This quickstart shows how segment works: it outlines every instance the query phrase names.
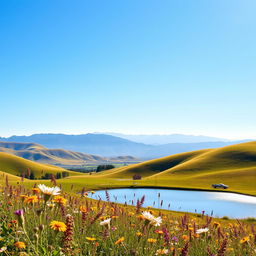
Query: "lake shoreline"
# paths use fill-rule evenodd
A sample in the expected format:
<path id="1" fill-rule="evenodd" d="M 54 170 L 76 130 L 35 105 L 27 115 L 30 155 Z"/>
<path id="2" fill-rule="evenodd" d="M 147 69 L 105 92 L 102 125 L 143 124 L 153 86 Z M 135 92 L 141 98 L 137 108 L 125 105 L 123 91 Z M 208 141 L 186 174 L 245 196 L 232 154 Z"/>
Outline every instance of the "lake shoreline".
<path id="1" fill-rule="evenodd" d="M 117 187 L 109 189 L 110 188 L 101 189 L 97 190 L 95 194 L 89 195 L 90 198 L 99 200 L 107 201 L 102 198 L 109 197 L 105 193 L 106 189 L 109 193 L 109 196 L 114 197 L 110 201 L 123 204 L 125 202 L 130 205 L 134 205 L 139 198 L 146 196 L 145 202 L 145 207 L 150 206 L 154 208 L 175 211 L 193 213 L 199 213 L 204 212 L 209 216 L 216 218 L 221 218 L 225 216 L 234 219 L 256 218 L 256 213 L 255 209 L 256 203 L 256 197 L 239 193 L 234 193 L 230 191 L 217 191 L 198 189 L 184 189 L 180 188 L 176 189 L 168 187 L 144 186 L 131 186 L 129 187 Z M 221 192 L 219 193 L 213 193 L 215 192 Z"/>
<path id="2" fill-rule="evenodd" d="M 159 186 L 137 186 L 131 185 L 133 186 L 120 186 L 100 188 L 94 189 L 95 191 L 104 190 L 109 190 L 125 188 L 142 189 L 140 188 L 147 189 L 160 189 L 175 190 L 179 190 L 194 191 L 198 191 L 213 192 L 217 192 L 232 193 L 236 194 L 249 196 L 256 197 L 256 195 L 239 192 L 235 191 L 225 190 L 217 190 L 209 189 L 191 188 L 177 187 Z"/>

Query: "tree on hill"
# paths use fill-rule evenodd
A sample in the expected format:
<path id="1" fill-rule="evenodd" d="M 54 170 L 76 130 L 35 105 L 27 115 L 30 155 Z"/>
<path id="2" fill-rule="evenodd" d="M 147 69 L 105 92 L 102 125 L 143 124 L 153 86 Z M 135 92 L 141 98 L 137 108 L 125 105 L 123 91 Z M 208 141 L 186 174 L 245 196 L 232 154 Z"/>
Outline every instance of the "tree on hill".
<path id="1" fill-rule="evenodd" d="M 112 169 L 116 167 L 115 166 L 110 164 L 108 165 L 99 165 L 96 170 L 96 172 L 100 172 L 106 170 Z"/>

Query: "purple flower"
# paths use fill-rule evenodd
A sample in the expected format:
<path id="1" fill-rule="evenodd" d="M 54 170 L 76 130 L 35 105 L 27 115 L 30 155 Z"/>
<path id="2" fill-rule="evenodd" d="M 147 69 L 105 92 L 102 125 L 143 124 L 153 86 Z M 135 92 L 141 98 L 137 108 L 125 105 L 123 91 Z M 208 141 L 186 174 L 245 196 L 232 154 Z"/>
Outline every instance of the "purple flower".
<path id="1" fill-rule="evenodd" d="M 16 210 L 14 213 L 15 215 L 20 216 L 24 215 L 24 213 L 23 209 L 18 209 L 20 210 Z"/>
<path id="2" fill-rule="evenodd" d="M 178 242 L 178 239 L 175 235 L 173 238 L 172 236 L 172 241 Z"/>
<path id="3" fill-rule="evenodd" d="M 116 231 L 117 229 L 117 227 L 113 226 L 111 229 L 112 231 Z"/>

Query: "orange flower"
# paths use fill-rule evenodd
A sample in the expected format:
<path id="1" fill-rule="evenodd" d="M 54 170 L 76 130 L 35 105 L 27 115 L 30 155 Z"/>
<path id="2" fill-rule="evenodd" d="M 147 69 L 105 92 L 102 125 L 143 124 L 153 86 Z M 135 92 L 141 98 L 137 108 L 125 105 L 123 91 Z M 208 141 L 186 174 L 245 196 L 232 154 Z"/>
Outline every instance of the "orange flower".
<path id="1" fill-rule="evenodd" d="M 221 226 L 221 224 L 217 222 L 214 222 L 213 225 L 216 229 L 217 228 Z"/>
<path id="2" fill-rule="evenodd" d="M 116 241 L 115 244 L 117 245 L 121 243 L 123 243 L 124 239 L 125 241 L 124 237 L 122 237 Z"/>
<path id="3" fill-rule="evenodd" d="M 14 244 L 14 245 L 16 248 L 23 249 L 27 246 L 24 244 L 26 243 L 22 242 L 19 241 Z"/>
<path id="4" fill-rule="evenodd" d="M 61 196 L 55 196 L 52 201 L 61 205 L 66 205 L 67 201 L 68 200 Z"/>
<path id="5" fill-rule="evenodd" d="M 39 194 L 40 193 L 40 189 L 38 188 L 33 188 L 32 191 L 34 194 Z"/>
<path id="6" fill-rule="evenodd" d="M 80 206 L 80 211 L 84 213 L 87 213 L 87 208 L 84 206 Z"/>
<path id="7" fill-rule="evenodd" d="M 65 232 L 67 228 L 66 224 L 64 222 L 56 221 L 52 221 L 50 224 L 51 229 L 58 231 Z"/>
<path id="8" fill-rule="evenodd" d="M 38 202 L 38 197 L 36 196 L 27 196 L 29 197 L 25 198 L 24 202 L 30 204 L 28 203 L 33 203 L 31 204 Z"/>
<path id="9" fill-rule="evenodd" d="M 164 232 L 161 230 L 155 230 L 155 233 L 162 235 Z"/>
<path id="10" fill-rule="evenodd" d="M 186 235 L 182 235 L 182 239 L 185 241 L 188 241 L 189 239 L 190 238 Z"/>
<path id="11" fill-rule="evenodd" d="M 21 194 L 20 197 L 23 201 L 25 199 L 29 196 Z"/>
<path id="12" fill-rule="evenodd" d="M 120 217 L 118 216 L 112 215 L 114 216 L 111 216 L 112 219 L 116 219 Z"/>
<path id="13" fill-rule="evenodd" d="M 145 219 L 143 215 L 140 215 L 135 217 L 140 220 L 144 220 Z"/>

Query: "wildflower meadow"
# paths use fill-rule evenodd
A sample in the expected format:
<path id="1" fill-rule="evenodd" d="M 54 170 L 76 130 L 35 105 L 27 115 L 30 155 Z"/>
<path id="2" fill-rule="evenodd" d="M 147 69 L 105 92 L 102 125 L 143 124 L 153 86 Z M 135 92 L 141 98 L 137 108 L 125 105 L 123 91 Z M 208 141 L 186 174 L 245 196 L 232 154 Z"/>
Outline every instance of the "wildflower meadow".
<path id="1" fill-rule="evenodd" d="M 128 206 L 110 202 L 108 192 L 106 192 L 106 201 L 96 201 L 85 196 L 94 191 L 84 191 L 78 194 L 65 193 L 59 186 L 50 187 L 40 184 L 31 189 L 21 186 L 6 186 L 1 188 L 0 206 L 0 255 L 30 255 L 34 256 L 49 255 L 114 255 L 148 255 L 215 256 L 251 256 L 256 255 L 256 226 L 254 221 L 217 219 L 201 214 L 186 214 L 150 208 L 143 208 L 144 197 L 138 200 L 136 206 Z"/>

